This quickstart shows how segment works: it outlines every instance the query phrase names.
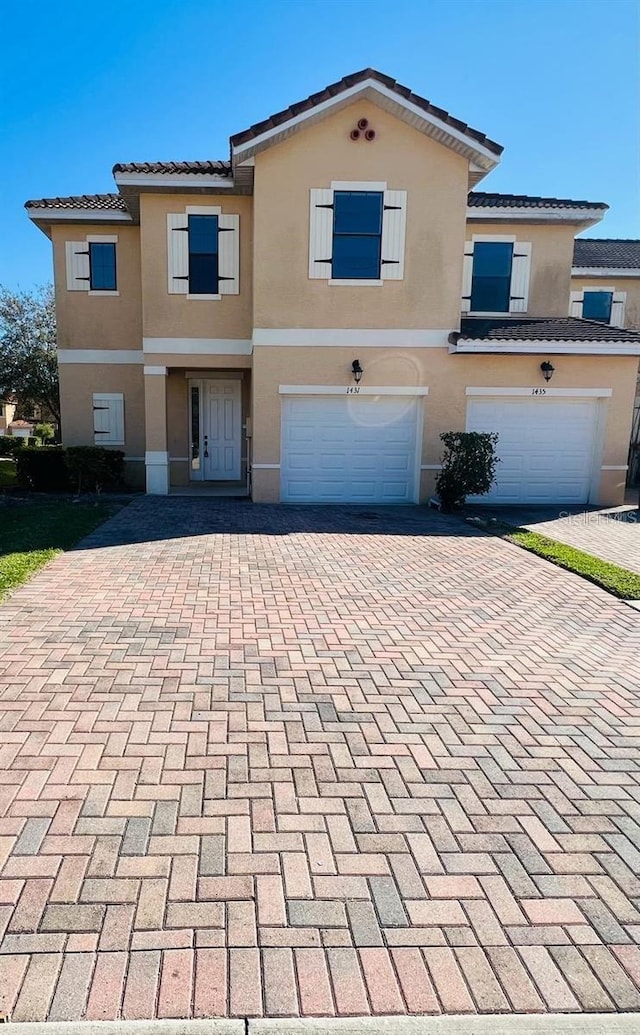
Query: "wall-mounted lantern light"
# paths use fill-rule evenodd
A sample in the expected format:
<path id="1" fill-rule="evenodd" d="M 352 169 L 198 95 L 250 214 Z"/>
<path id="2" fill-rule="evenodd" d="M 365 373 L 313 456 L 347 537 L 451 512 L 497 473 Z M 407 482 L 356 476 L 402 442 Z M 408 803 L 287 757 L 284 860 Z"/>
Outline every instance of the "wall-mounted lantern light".
<path id="1" fill-rule="evenodd" d="M 360 364 L 359 359 L 355 359 L 352 363 L 352 371 L 355 383 L 358 384 L 361 379 L 363 374 L 363 370 Z"/>
<path id="2" fill-rule="evenodd" d="M 549 382 L 551 379 L 555 370 L 554 366 L 547 360 L 540 364 L 540 369 L 543 374 L 545 381 Z"/>

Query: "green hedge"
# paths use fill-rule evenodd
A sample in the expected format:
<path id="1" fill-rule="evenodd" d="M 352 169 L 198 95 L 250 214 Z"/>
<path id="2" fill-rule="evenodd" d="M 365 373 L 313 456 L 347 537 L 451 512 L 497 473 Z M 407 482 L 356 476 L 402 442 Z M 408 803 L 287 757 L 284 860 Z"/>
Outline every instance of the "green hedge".
<path id="1" fill-rule="evenodd" d="M 23 448 L 24 440 L 22 437 L 14 437 L 6 435 L 0 437 L 0 457 L 14 457 L 18 451 Z"/>
<path id="2" fill-rule="evenodd" d="M 102 447 L 80 447 L 42 446 L 33 448 L 26 445 L 17 452 L 17 481 L 20 486 L 35 492 L 96 492 L 117 489 L 123 486 L 124 455 L 123 451 L 109 450 Z"/>

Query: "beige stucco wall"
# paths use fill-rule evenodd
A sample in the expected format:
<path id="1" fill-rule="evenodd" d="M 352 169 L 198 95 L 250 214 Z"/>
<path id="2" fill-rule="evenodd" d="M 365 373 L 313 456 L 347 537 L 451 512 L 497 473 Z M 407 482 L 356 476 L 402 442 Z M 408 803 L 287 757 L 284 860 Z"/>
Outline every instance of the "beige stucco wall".
<path id="1" fill-rule="evenodd" d="M 142 366 L 114 364 L 60 364 L 60 389 L 62 420 L 62 444 L 69 446 L 94 444 L 93 392 L 123 392 L 124 400 L 125 446 L 113 447 L 124 450 L 127 460 L 127 479 L 133 487 L 141 487 L 144 482 L 145 427 L 144 408 L 144 390 Z"/>
<path id="2" fill-rule="evenodd" d="M 516 242 L 530 242 L 532 246 L 528 313 L 517 315 L 534 317 L 549 316 L 567 316 L 570 287 L 570 275 L 576 227 L 571 225 L 502 223 L 479 223 L 474 221 L 467 224 L 466 240 L 471 241 L 474 235 L 510 235 L 516 237 Z"/>
<path id="3" fill-rule="evenodd" d="M 53 226 L 51 233 L 54 250 L 54 275 L 56 306 L 58 349 L 141 349 L 142 321 L 140 262 L 140 228 L 115 224 L 97 223 L 88 225 L 75 225 Z M 118 294 L 94 295 L 84 291 L 67 291 L 65 241 L 84 241 L 87 235 L 117 235 L 116 260 Z"/>
<path id="4" fill-rule="evenodd" d="M 252 220 L 253 198 L 239 195 L 169 195 L 141 194 L 141 249 L 143 300 L 143 325 L 145 337 L 206 338 L 250 339 L 252 334 L 252 249 L 253 233 Z M 236 295 L 225 295 L 219 300 L 189 299 L 184 295 L 168 293 L 167 214 L 186 212 L 187 206 L 209 205 L 221 207 L 223 214 L 239 214 L 240 293 Z"/>
<path id="5" fill-rule="evenodd" d="M 570 291 L 593 290 L 611 290 L 626 292 L 625 317 L 624 326 L 627 328 L 640 330 L 640 277 L 616 277 L 612 276 L 584 277 L 575 277 L 571 278 Z"/>
<path id="6" fill-rule="evenodd" d="M 254 326 L 264 328 L 305 327 L 432 328 L 454 328 L 458 326 L 461 288 L 468 167 L 467 161 L 369 102 L 360 100 L 256 156 L 254 188 L 255 231 Z M 404 280 L 368 287 L 329 286 L 326 280 L 309 280 L 309 189 L 330 187 L 332 181 L 386 181 L 389 189 L 407 190 L 407 223 Z M 373 142 L 351 141 L 348 134 L 362 116 L 368 119 L 377 136 Z"/>
<path id="7" fill-rule="evenodd" d="M 0 434 L 5 434 L 7 429 L 11 423 L 13 421 L 16 409 L 16 404 L 11 403 L 0 400 Z"/>
<path id="8" fill-rule="evenodd" d="M 464 430 L 466 417 L 466 387 L 526 387 L 543 385 L 539 367 L 546 354 L 517 356 L 469 355 L 450 355 L 446 349 L 385 349 L 371 348 L 358 352 L 364 371 L 363 384 L 386 386 L 424 385 L 430 387 L 425 409 L 422 464 L 438 464 L 441 454 L 440 433 L 449 430 Z M 280 384 L 300 384 L 347 385 L 351 383 L 350 368 L 355 350 L 339 347 L 325 348 L 259 347 L 254 351 L 253 393 L 254 463 L 280 463 Z M 606 414 L 602 465 L 626 465 L 634 390 L 636 357 L 554 356 L 553 388 L 612 388 L 612 397 L 603 401 Z M 259 501 L 277 501 L 279 497 L 279 470 L 255 470 L 253 477 L 253 498 Z M 623 502 L 625 471 L 603 472 L 599 502 L 612 504 Z M 422 472 L 421 499 L 433 491 L 435 472 Z"/>

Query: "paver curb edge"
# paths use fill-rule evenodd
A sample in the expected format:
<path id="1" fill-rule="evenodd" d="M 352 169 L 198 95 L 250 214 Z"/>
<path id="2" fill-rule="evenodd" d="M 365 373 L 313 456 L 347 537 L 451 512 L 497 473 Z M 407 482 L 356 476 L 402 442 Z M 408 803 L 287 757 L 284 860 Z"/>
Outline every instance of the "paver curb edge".
<path id="1" fill-rule="evenodd" d="M 182 1020 L 163 1019 L 124 1021 L 90 1021 L 68 1022 L 64 1021 L 20 1022 L 9 1022 L 6 1028 L 7 1035 L 66 1035 L 246 1035 L 246 1024 L 244 1019 L 214 1019 Z"/>

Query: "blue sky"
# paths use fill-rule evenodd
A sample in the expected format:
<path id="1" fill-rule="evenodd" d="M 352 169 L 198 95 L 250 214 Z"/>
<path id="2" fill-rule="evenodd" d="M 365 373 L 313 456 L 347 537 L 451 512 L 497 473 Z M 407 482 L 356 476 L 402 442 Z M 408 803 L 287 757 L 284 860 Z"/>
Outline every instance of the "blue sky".
<path id="1" fill-rule="evenodd" d="M 27 198 L 114 190 L 110 167 L 117 161 L 218 158 L 228 156 L 228 136 L 347 74 L 371 64 L 504 145 L 503 161 L 479 189 L 608 201 L 612 212 L 589 236 L 640 237 L 638 5 L 635 0 L 246 0 L 112 0 L 107 4 L 54 0 L 3 0 L 2 9 L 3 50 L 0 63 L 0 160 L 1 192 L 0 285 L 29 287 L 51 279 L 50 244 L 27 218 L 22 205 Z"/>

